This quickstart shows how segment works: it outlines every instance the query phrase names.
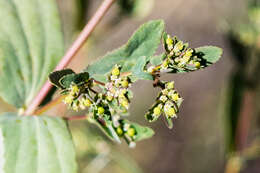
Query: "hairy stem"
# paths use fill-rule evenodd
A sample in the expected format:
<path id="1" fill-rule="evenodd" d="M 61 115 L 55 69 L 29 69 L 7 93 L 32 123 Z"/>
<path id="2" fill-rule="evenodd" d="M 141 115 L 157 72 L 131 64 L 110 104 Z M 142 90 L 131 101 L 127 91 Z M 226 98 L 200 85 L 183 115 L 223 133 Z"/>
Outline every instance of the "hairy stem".
<path id="1" fill-rule="evenodd" d="M 104 0 L 103 2 L 94 15 L 86 25 L 83 30 L 75 41 L 59 63 L 56 67 L 55 70 L 60 70 L 66 67 L 70 62 L 83 45 L 95 28 L 100 21 L 111 6 L 115 1 L 116 0 Z M 46 82 L 38 94 L 33 100 L 25 112 L 25 115 L 31 115 L 35 113 L 35 111 L 50 90 L 52 86 L 49 81 L 46 81 Z"/>

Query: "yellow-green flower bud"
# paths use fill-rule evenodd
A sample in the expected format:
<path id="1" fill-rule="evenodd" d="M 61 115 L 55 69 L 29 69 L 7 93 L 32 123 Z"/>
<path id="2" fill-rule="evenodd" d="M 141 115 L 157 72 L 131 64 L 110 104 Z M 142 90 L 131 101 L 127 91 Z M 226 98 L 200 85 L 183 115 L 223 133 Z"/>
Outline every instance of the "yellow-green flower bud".
<path id="1" fill-rule="evenodd" d="M 181 41 L 177 42 L 178 43 L 174 46 L 174 50 L 172 51 L 177 52 L 178 52 L 182 50 L 184 46 L 182 41 Z"/>
<path id="2" fill-rule="evenodd" d="M 166 85 L 166 88 L 170 90 L 173 89 L 174 89 L 174 81 L 170 82 L 169 81 Z"/>
<path id="3" fill-rule="evenodd" d="M 166 44 L 170 45 L 174 43 L 173 42 L 172 38 L 168 35 L 166 40 Z"/>
<path id="4" fill-rule="evenodd" d="M 161 113 L 161 109 L 159 107 L 155 107 L 153 110 L 153 114 L 157 116 L 159 116 Z"/>
<path id="5" fill-rule="evenodd" d="M 68 95 L 64 98 L 63 102 L 66 104 L 71 104 L 73 101 L 74 97 L 72 95 Z"/>
<path id="6" fill-rule="evenodd" d="M 164 89 L 161 91 L 163 95 L 168 95 L 169 92 L 168 89 Z"/>
<path id="7" fill-rule="evenodd" d="M 121 89 L 119 93 L 119 98 L 123 99 L 127 99 L 125 97 L 125 95 L 127 92 L 127 90 L 125 89 Z"/>
<path id="8" fill-rule="evenodd" d="M 120 71 L 118 67 L 117 66 L 113 68 L 112 73 L 113 76 L 118 76 L 120 73 Z"/>
<path id="9" fill-rule="evenodd" d="M 112 101 L 113 100 L 113 96 L 108 95 L 107 97 L 106 95 L 106 98 L 108 101 Z"/>
<path id="10" fill-rule="evenodd" d="M 168 59 L 167 59 L 164 61 L 163 62 L 161 66 L 164 70 L 165 69 L 167 68 L 169 63 Z"/>
<path id="11" fill-rule="evenodd" d="M 127 99 L 122 99 L 121 101 L 120 99 L 120 104 L 127 109 L 129 108 L 129 101 L 128 103 Z"/>
<path id="12" fill-rule="evenodd" d="M 129 84 L 127 80 L 128 79 L 126 79 L 122 81 L 121 84 L 122 87 L 127 88 Z"/>
<path id="13" fill-rule="evenodd" d="M 182 65 L 183 64 L 187 64 L 189 61 L 190 60 L 190 56 L 187 56 L 185 54 L 181 60 Z"/>
<path id="14" fill-rule="evenodd" d="M 165 110 L 165 114 L 169 117 L 172 117 L 176 115 L 176 112 L 174 108 L 172 107 L 169 108 Z"/>
<path id="15" fill-rule="evenodd" d="M 160 96 L 159 100 L 163 102 L 165 102 L 169 99 L 165 96 L 163 95 L 161 96 Z"/>
<path id="16" fill-rule="evenodd" d="M 78 95 L 79 91 L 79 89 L 77 85 L 73 84 L 72 86 L 71 84 L 70 90 L 70 94 L 74 96 L 74 95 Z"/>
<path id="17" fill-rule="evenodd" d="M 195 62 L 194 64 L 196 68 L 200 68 L 200 62 Z"/>
<path id="18" fill-rule="evenodd" d="M 83 101 L 82 101 L 84 106 L 89 107 L 90 107 L 92 103 L 89 99 L 85 98 L 87 99 L 83 99 Z"/>
<path id="19" fill-rule="evenodd" d="M 193 51 L 190 47 L 185 53 L 185 56 L 190 57 L 192 56 Z"/>
<path id="20" fill-rule="evenodd" d="M 169 50 L 173 49 L 173 40 L 168 34 L 166 41 L 167 46 Z"/>
<path id="21" fill-rule="evenodd" d="M 98 114 L 102 115 L 103 113 L 104 115 L 105 109 L 103 107 L 98 107 Z"/>
<path id="22" fill-rule="evenodd" d="M 178 93 L 174 93 L 171 97 L 173 101 L 176 101 L 174 102 L 178 101 L 179 97 L 179 94 Z"/>
<path id="23" fill-rule="evenodd" d="M 136 132 L 134 128 L 129 128 L 127 131 L 127 135 L 130 135 L 128 136 L 133 137 L 134 136 Z"/>
<path id="24" fill-rule="evenodd" d="M 119 136 L 122 136 L 123 135 L 123 131 L 121 127 L 117 127 L 116 131 Z"/>

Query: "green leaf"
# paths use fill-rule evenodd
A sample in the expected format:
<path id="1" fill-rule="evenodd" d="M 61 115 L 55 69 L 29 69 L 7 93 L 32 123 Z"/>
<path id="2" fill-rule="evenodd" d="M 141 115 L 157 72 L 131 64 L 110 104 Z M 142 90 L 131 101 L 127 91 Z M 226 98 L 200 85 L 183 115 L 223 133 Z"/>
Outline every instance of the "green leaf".
<path id="1" fill-rule="evenodd" d="M 150 74 L 146 72 L 144 72 L 144 69 L 147 63 L 147 59 L 144 57 L 138 59 L 136 64 L 132 69 L 132 73 L 134 77 L 133 81 L 134 79 L 134 81 L 138 79 L 151 80 L 153 80 L 153 76 Z"/>
<path id="2" fill-rule="evenodd" d="M 90 118 L 87 118 L 87 119 L 89 122 L 94 124 L 98 126 L 110 139 L 119 143 L 121 143 L 121 141 L 114 128 L 112 124 L 112 121 L 104 119 L 99 119 L 97 120 L 93 118 L 88 117 Z"/>
<path id="3" fill-rule="evenodd" d="M 75 74 L 75 72 L 73 70 L 69 69 L 62 69 L 64 70 L 56 71 L 52 72 L 49 76 L 49 79 L 52 84 L 59 88 L 64 89 L 64 88 L 60 83 L 60 79 L 65 76 L 71 74 Z"/>
<path id="4" fill-rule="evenodd" d="M 150 60 L 150 63 L 155 66 L 162 64 L 164 59 L 165 59 L 165 55 L 166 57 L 165 53 L 163 53 L 160 55 L 153 56 Z"/>
<path id="5" fill-rule="evenodd" d="M 108 73 L 112 69 L 115 64 L 122 65 L 122 72 L 132 72 L 132 68 L 135 66 L 138 59 L 144 57 L 150 57 L 154 54 L 158 47 L 164 30 L 164 22 L 160 20 L 154 20 L 156 21 L 151 21 L 141 26 L 133 35 L 129 40 L 127 44 L 118 49 L 114 51 L 109 53 L 102 58 L 91 65 L 87 67 L 85 71 L 89 72 L 90 76 L 96 79 L 104 82 L 105 80 L 104 75 Z"/>
<path id="6" fill-rule="evenodd" d="M 75 74 L 69 74 L 62 77 L 59 82 L 61 86 L 63 86 L 65 88 L 69 88 L 72 82 L 73 83 L 79 85 L 85 82 L 89 79 L 89 74 L 86 72 L 81 72 L 83 73 Z"/>
<path id="7" fill-rule="evenodd" d="M 13 1 L 0 0 L 0 79 L 0 96 L 7 102 L 18 108 L 20 108 L 29 104 L 47 79 L 48 74 L 52 71 L 62 56 L 63 54 L 63 38 L 61 30 L 61 24 L 59 18 L 58 10 L 56 5 L 56 1 L 51 0 L 47 0 L 43 2 L 39 0 L 11 0 Z"/>
<path id="8" fill-rule="evenodd" d="M 13 113 L 6 113 L 0 116 L 0 173 L 12 173 L 16 172 L 23 173 L 76 173 L 77 171 L 74 148 L 71 136 L 66 124 L 61 118 L 57 118 L 44 116 L 39 117 L 37 116 L 18 116 Z"/>
<path id="9" fill-rule="evenodd" d="M 196 58 L 200 59 L 200 67 L 199 69 L 192 67 L 188 67 L 186 64 L 185 68 L 180 68 L 182 67 L 175 66 L 173 70 L 168 73 L 182 73 L 191 72 L 206 68 L 207 67 L 217 62 L 221 57 L 223 52 L 221 48 L 214 46 L 204 46 L 202 47 L 195 48 L 195 54 L 192 56 L 198 57 Z"/>
<path id="10" fill-rule="evenodd" d="M 135 128 L 136 132 L 135 142 L 136 141 L 138 141 L 146 139 L 152 137 L 154 134 L 154 132 L 151 128 L 142 126 L 136 123 L 131 123 L 131 125 Z"/>
<path id="11" fill-rule="evenodd" d="M 223 52 L 221 48 L 214 46 L 202 46 L 204 47 L 199 47 L 195 49 L 196 52 L 199 57 L 203 59 L 204 62 L 205 60 L 205 65 L 208 66 L 215 63 L 219 60 L 222 55 Z"/>

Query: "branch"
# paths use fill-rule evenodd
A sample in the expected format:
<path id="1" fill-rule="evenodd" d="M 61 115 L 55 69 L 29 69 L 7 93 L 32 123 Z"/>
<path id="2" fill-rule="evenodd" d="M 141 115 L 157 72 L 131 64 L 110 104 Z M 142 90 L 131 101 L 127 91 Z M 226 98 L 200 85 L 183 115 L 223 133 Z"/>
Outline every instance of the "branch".
<path id="1" fill-rule="evenodd" d="M 66 67 L 70 62 L 83 45 L 95 28 L 100 21 L 111 6 L 115 1 L 116 0 L 104 0 L 103 2 L 94 15 L 86 25 L 83 30 L 78 37 L 64 56 L 57 66 L 56 65 L 55 71 L 60 70 Z M 25 115 L 32 115 L 45 97 L 51 88 L 52 86 L 49 81 L 46 81 L 46 82 L 38 94 L 33 100 L 25 112 Z"/>

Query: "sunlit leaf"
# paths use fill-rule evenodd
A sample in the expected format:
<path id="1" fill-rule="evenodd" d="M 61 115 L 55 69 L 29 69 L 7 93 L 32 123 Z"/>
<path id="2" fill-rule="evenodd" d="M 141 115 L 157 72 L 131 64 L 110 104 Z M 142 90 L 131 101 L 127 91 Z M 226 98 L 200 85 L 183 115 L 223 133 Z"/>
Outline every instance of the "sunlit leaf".
<path id="1" fill-rule="evenodd" d="M 154 54 L 158 47 L 164 30 L 164 22 L 160 20 L 156 20 L 144 24 L 137 30 L 129 40 L 127 44 L 118 49 L 114 51 L 109 53 L 94 63 L 87 67 L 86 71 L 89 72 L 90 76 L 102 81 L 105 81 L 104 75 L 108 73 L 116 63 L 117 64 L 122 66 L 122 72 L 131 72 L 133 67 L 136 65 L 138 59 L 145 57 L 150 57 Z"/>
<path id="2" fill-rule="evenodd" d="M 44 116 L 39 117 L 37 116 L 18 116 L 13 113 L 6 113 L 0 116 L 0 159 L 0 173 L 12 173 L 16 172 L 23 173 L 76 173 L 77 171 L 74 148 L 71 136 L 66 124 L 61 118 L 57 118 Z"/>
<path id="3" fill-rule="evenodd" d="M 11 0 L 13 1 L 0 0 L 0 79 L 0 94 L 4 100 L 18 108 L 28 105 L 39 90 L 44 82 L 47 80 L 47 75 L 52 71 L 63 54 L 63 39 L 58 11 L 56 4 L 56 1 L 50 0 L 43 1 L 37 0 Z"/>

